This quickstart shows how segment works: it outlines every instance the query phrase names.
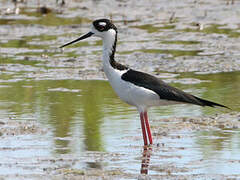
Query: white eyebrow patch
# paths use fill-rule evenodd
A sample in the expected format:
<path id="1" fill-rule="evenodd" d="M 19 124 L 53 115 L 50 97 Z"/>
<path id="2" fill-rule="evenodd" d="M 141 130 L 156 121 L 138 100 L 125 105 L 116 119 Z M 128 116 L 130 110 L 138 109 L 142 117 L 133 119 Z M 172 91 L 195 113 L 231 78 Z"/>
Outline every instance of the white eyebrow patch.
<path id="1" fill-rule="evenodd" d="M 106 26 L 106 22 L 99 22 L 99 25 L 104 26 Z"/>

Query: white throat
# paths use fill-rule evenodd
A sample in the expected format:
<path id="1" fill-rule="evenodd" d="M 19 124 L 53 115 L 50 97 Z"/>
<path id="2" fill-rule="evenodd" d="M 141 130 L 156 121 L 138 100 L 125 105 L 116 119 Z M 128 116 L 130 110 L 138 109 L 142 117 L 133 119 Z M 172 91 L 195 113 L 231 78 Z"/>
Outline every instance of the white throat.
<path id="1" fill-rule="evenodd" d="M 108 31 L 104 33 L 103 40 L 103 64 L 104 66 L 109 65 L 110 65 L 110 56 L 113 52 L 113 48 L 115 41 L 116 35 L 116 31 L 112 29 L 108 30 Z"/>

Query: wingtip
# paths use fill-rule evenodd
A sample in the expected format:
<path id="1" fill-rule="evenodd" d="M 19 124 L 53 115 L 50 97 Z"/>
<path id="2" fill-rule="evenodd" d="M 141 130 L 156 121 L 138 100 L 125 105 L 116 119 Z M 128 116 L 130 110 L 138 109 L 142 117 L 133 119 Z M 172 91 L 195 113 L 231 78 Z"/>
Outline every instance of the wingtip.
<path id="1" fill-rule="evenodd" d="M 221 107 L 231 110 L 233 110 L 227 106 L 217 103 L 203 99 L 196 97 L 194 97 L 202 103 L 202 106 L 219 107 Z"/>
<path id="2" fill-rule="evenodd" d="M 219 104 L 218 105 L 214 105 L 214 107 L 221 107 L 231 110 L 233 110 L 227 106 Z"/>

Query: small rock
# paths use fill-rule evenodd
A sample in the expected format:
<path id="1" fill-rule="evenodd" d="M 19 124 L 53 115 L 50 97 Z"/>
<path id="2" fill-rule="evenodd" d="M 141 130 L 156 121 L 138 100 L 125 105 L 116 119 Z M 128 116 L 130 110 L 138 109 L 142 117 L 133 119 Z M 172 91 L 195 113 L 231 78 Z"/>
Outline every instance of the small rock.
<path id="1" fill-rule="evenodd" d="M 51 9 L 48 8 L 44 6 L 43 6 L 39 8 L 38 7 L 37 11 L 42 14 L 47 14 L 51 12 Z"/>
<path id="2" fill-rule="evenodd" d="M 218 127 L 222 129 L 224 129 L 226 127 L 222 124 L 221 123 Z"/>

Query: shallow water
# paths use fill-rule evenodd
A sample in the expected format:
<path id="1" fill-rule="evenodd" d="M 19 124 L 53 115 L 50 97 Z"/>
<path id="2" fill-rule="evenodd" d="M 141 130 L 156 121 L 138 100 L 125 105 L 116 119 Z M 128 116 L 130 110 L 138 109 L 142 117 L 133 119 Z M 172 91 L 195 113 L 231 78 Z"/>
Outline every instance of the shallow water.
<path id="1" fill-rule="evenodd" d="M 7 82 L 0 82 L 0 96 L 1 112 L 0 119 L 11 119 L 11 121 L 18 121 L 25 120 L 36 121 L 48 129 L 47 134 L 41 136 L 27 135 L 16 137 L 6 138 L 7 142 L 2 140 L 1 147 L 4 158 L 0 161 L 4 165 L 9 164 L 9 160 L 18 161 L 23 161 L 23 167 L 25 173 L 32 173 L 26 169 L 26 159 L 35 158 L 38 160 L 42 158 L 61 157 L 62 154 L 70 155 L 76 158 L 81 158 L 85 153 L 90 152 L 90 162 L 96 158 L 93 151 L 112 153 L 117 155 L 116 160 L 108 159 L 101 162 L 94 162 L 90 163 L 86 160 L 82 163 L 78 163 L 73 166 L 75 168 L 93 167 L 106 169 L 123 168 L 125 172 L 134 173 L 138 172 L 140 168 L 140 160 L 139 153 L 142 149 L 141 146 L 142 142 L 139 117 L 137 111 L 132 107 L 121 102 L 115 94 L 107 81 L 95 80 L 88 81 L 78 80 L 64 80 L 18 81 L 16 82 L 6 79 Z M 239 133 L 239 129 L 233 130 L 224 130 L 189 132 L 190 131 L 177 132 L 168 137 L 159 139 L 154 139 L 155 143 L 165 144 L 165 147 L 153 147 L 153 151 L 151 159 L 151 166 L 149 174 L 166 173 L 160 167 L 165 165 L 169 166 L 170 170 L 178 174 L 210 173 L 214 174 L 236 174 L 237 172 L 239 157 L 238 152 L 240 147 L 238 141 Z M 239 111 L 239 95 L 238 88 L 239 84 L 237 80 L 240 76 L 240 73 L 224 73 L 208 75 L 195 75 L 187 73 L 179 76 L 174 80 L 180 82 L 185 80 L 190 77 L 204 82 L 193 84 L 176 83 L 173 85 L 199 96 L 219 102 L 228 106 L 235 110 Z M 162 117 L 183 116 L 210 115 L 216 113 L 228 111 L 223 109 L 204 108 L 196 106 L 182 105 L 153 108 L 149 113 L 152 120 L 151 126 L 167 126 L 167 123 L 160 122 Z M 1 171 L 1 174 L 17 173 L 21 167 L 15 169 L 10 167 L 9 171 Z M 195 161 L 199 162 L 189 170 L 188 168 L 193 165 Z M 182 136 L 185 138 L 172 138 L 176 136 Z M 208 167 L 219 166 L 212 170 Z M 5 79 L 2 74 L 0 79 Z M 11 150 L 8 154 L 7 149 Z"/>
<path id="2" fill-rule="evenodd" d="M 142 141 L 139 117 L 136 110 L 120 101 L 113 91 L 102 72 L 101 55 L 101 40 L 93 38 L 61 50 L 57 47 L 89 31 L 91 20 L 101 17 L 112 17 L 119 30 L 119 36 L 117 58 L 121 63 L 127 64 L 134 68 L 154 74 L 175 86 L 193 94 L 225 105 L 238 112 L 240 111 L 239 86 L 240 72 L 232 72 L 240 69 L 239 38 L 239 16 L 240 3 L 236 0 L 234 4 L 222 1 L 149 1 L 141 0 L 136 2 L 132 1 L 78 1 L 74 0 L 68 1 L 66 6 L 61 6 L 49 1 L 45 5 L 50 9 L 46 15 L 40 12 L 43 5 L 30 0 L 25 4 L 17 4 L 20 9 L 20 14 L 15 14 L 15 7 L 10 1 L 2 0 L 0 6 L 0 121 L 38 123 L 39 129 L 48 129 L 40 133 L 23 133 L 15 134 L 14 125 L 1 125 L 0 162 L 0 176 L 17 174 L 22 175 L 53 174 L 60 168 L 119 170 L 127 175 L 126 180 L 134 177 L 140 173 L 142 157 Z M 150 158 L 149 173 L 154 178 L 158 175 L 200 175 L 201 179 L 225 175 L 230 176 L 239 175 L 239 128 L 217 128 L 213 130 L 204 129 L 196 131 L 192 129 L 184 129 L 161 136 L 154 135 L 154 144 Z M 174 122 L 165 122 L 160 119 L 175 117 L 191 117 L 226 113 L 230 110 L 207 108 L 185 105 L 178 105 L 164 107 L 152 108 L 149 113 L 153 134 L 159 134 L 157 127 L 167 127 Z M 4 133 L 3 128 L 14 128 L 9 133 Z M 113 13 L 107 10 L 110 3 Z"/>

